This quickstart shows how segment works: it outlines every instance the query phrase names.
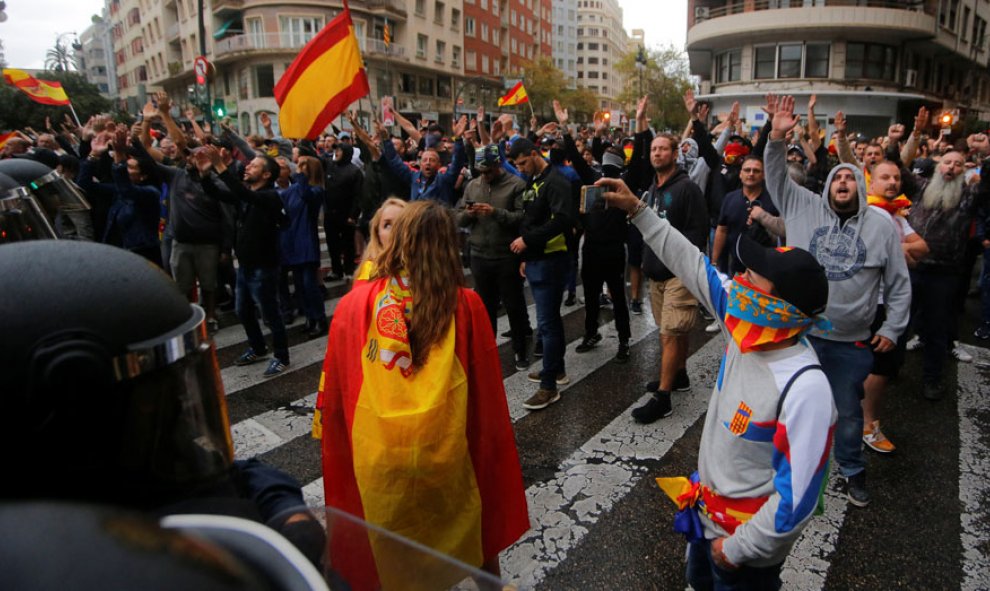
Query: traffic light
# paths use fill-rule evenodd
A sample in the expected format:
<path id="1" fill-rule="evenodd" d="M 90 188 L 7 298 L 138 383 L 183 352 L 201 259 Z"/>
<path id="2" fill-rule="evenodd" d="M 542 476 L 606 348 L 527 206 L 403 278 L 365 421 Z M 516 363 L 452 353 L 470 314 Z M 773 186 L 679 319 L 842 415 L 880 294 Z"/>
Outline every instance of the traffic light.
<path id="1" fill-rule="evenodd" d="M 226 116 L 226 112 L 225 103 L 223 98 L 216 98 L 213 103 L 212 110 L 214 116 L 218 119 L 222 119 Z"/>
<path id="2" fill-rule="evenodd" d="M 603 113 L 603 120 L 607 123 L 609 123 L 611 118 L 611 114 L 608 110 Z"/>
<path id="3" fill-rule="evenodd" d="M 940 121 L 943 127 L 951 127 L 953 123 L 953 116 L 951 112 L 946 112 L 941 115 Z"/>

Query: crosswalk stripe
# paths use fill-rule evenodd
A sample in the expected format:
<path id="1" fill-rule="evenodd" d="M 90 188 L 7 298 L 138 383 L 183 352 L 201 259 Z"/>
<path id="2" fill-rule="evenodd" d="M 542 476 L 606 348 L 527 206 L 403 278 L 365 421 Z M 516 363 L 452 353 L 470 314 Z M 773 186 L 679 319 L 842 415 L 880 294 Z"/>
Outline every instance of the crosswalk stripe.
<path id="1" fill-rule="evenodd" d="M 287 406 L 263 413 L 232 425 L 231 430 L 236 457 L 245 459 L 265 453 L 296 437 L 309 435 L 317 393 L 313 393 L 293 402 Z"/>
<path id="2" fill-rule="evenodd" d="M 990 540 L 990 525 L 986 520 L 986 499 L 990 497 L 990 451 L 986 443 L 990 435 L 987 431 L 986 420 L 980 416 L 986 409 L 985 391 L 981 393 L 981 378 L 975 363 L 959 363 L 958 368 L 958 407 L 960 440 L 959 445 L 959 493 L 960 505 L 962 560 L 963 579 L 960 587 L 962 591 L 984 590 L 990 588 L 990 562 L 985 550 Z"/>

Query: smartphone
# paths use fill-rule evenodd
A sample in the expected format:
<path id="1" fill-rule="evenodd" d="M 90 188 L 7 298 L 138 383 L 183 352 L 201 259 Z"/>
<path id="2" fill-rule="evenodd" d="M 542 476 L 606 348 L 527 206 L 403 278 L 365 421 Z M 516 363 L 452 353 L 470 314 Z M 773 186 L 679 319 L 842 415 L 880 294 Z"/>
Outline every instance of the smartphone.
<path id="1" fill-rule="evenodd" d="M 586 213 L 597 206 L 598 201 L 604 201 L 604 188 L 592 185 L 581 186 L 580 213 Z"/>

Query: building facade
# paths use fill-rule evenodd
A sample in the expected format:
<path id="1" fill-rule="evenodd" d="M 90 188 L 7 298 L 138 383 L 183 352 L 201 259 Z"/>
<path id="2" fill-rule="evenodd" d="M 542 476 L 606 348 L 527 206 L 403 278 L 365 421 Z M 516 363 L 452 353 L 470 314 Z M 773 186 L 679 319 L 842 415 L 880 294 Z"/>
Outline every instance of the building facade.
<path id="1" fill-rule="evenodd" d="M 564 72 L 571 88 L 576 87 L 577 75 L 577 8 L 578 0 L 553 0 L 552 32 L 553 40 L 553 58 L 556 67 Z"/>
<path id="2" fill-rule="evenodd" d="M 117 84 L 110 33 L 110 26 L 107 20 L 110 12 L 105 8 L 103 17 L 94 17 L 92 24 L 79 35 L 79 44 L 81 48 L 74 55 L 77 68 L 85 77 L 87 81 L 96 86 L 101 94 L 109 98 L 117 95 Z"/>
<path id="3" fill-rule="evenodd" d="M 687 46 L 692 74 L 702 77 L 700 98 L 712 100 L 714 112 L 728 111 L 733 101 L 741 101 L 748 125 L 758 128 L 763 122 L 759 107 L 766 92 L 799 96 L 798 110 L 803 110 L 803 99 L 817 93 L 816 113 L 825 125 L 839 109 L 846 114 L 850 128 L 871 136 L 884 135 L 891 122 L 910 122 L 920 105 L 973 114 L 984 120 L 990 119 L 990 77 L 986 33 L 990 7 L 985 0 L 923 0 L 901 1 L 873 0 L 689 0 Z"/>
<path id="4" fill-rule="evenodd" d="M 621 93 L 624 81 L 614 66 L 628 52 L 628 37 L 623 26 L 623 12 L 617 0 L 577 0 L 578 9 L 577 20 L 577 85 L 588 89 L 600 97 L 602 109 L 612 109 L 621 107 L 614 100 Z"/>

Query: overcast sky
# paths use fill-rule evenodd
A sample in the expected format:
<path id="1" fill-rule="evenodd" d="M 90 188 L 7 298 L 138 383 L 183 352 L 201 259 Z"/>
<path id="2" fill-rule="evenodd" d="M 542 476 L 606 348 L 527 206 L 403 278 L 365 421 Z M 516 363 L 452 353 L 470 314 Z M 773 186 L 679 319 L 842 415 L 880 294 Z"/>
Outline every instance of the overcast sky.
<path id="1" fill-rule="evenodd" d="M 10 67 L 30 68 L 42 68 L 46 51 L 54 46 L 57 34 L 69 32 L 81 33 L 90 23 L 90 17 L 102 10 L 103 0 L 6 0 L 7 21 L 0 24 L 0 38 L 3 42 L 6 60 Z M 662 16 L 659 0 L 619 0 L 624 10 L 624 20 L 627 31 L 636 28 L 645 28 L 647 44 L 652 47 L 672 43 L 683 49 L 685 35 L 687 0 L 662 0 Z M 65 37 L 66 42 L 71 43 L 73 36 Z"/>

